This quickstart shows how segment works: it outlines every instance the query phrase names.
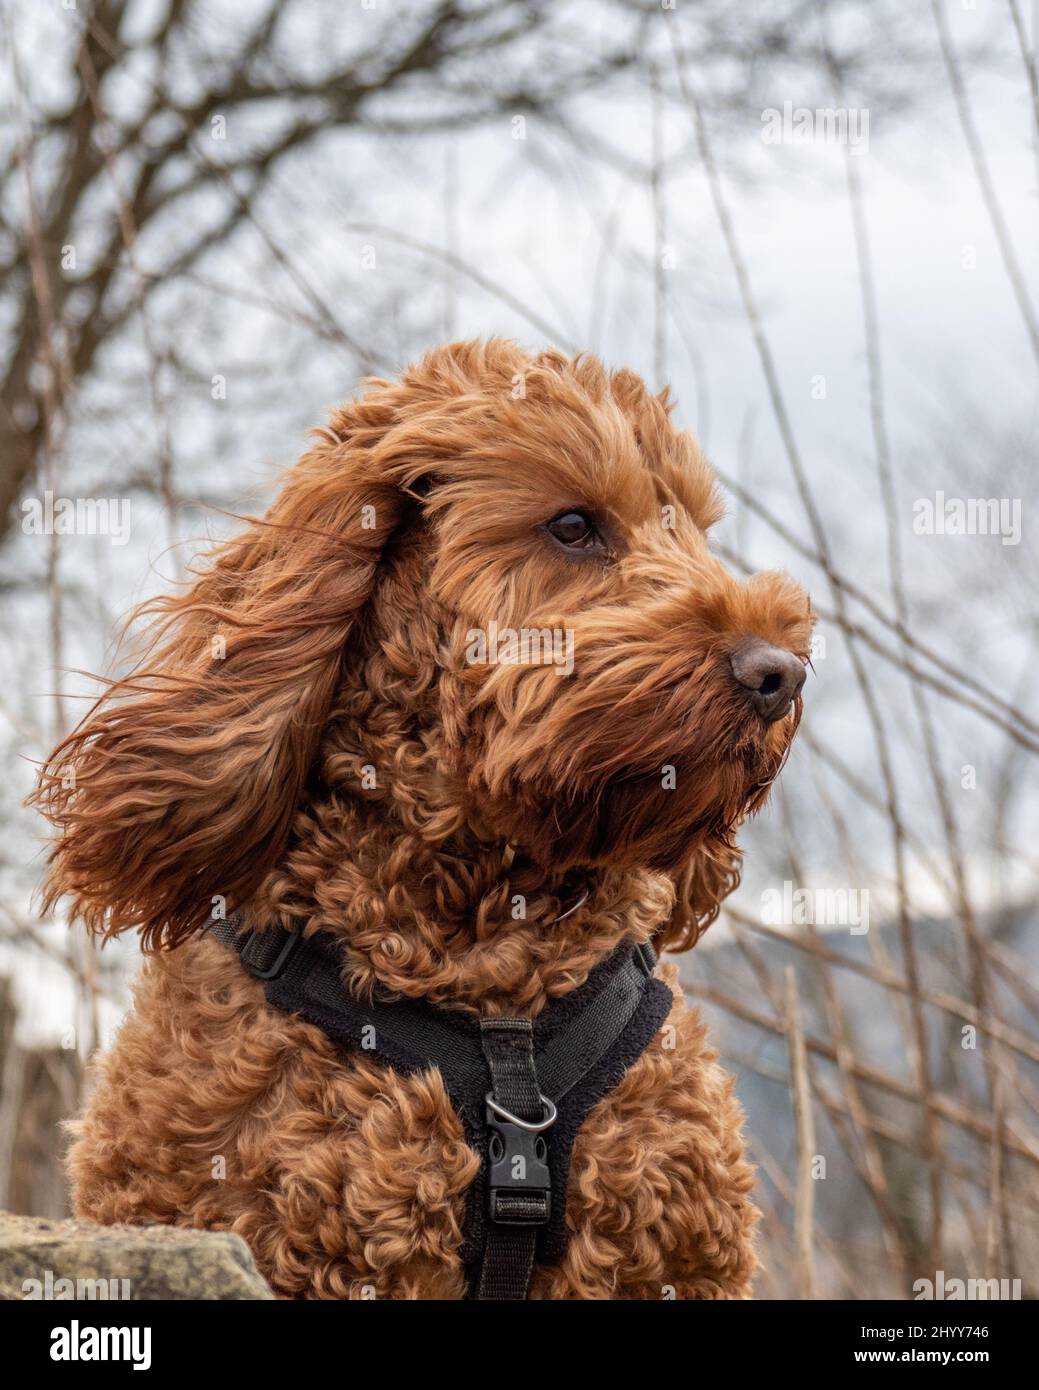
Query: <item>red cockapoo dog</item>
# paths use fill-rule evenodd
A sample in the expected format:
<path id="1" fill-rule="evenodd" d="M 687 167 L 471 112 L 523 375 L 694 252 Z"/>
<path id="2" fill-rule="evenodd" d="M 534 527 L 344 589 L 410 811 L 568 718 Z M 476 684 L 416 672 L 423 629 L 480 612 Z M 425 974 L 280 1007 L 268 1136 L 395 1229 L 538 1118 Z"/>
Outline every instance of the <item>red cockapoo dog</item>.
<path id="1" fill-rule="evenodd" d="M 666 393 L 654 397 L 633 373 L 497 341 L 446 346 L 336 412 L 262 519 L 216 549 L 184 592 L 152 602 L 149 649 L 133 673 L 115 682 L 46 764 L 35 800 L 58 828 L 47 890 L 103 937 L 138 928 L 148 949 L 130 1014 L 101 1066 L 69 1158 L 76 1214 L 102 1222 L 172 1223 L 240 1232 L 279 1295 L 314 1298 L 516 1296 L 550 1298 L 745 1298 L 755 1269 L 753 1187 L 732 1088 L 667 965 L 635 987 L 633 946 L 689 948 L 738 881 L 737 826 L 765 801 L 795 732 L 812 618 L 805 593 L 776 572 L 737 581 L 712 553 L 706 534 L 722 512 L 712 476 L 693 438 L 673 425 Z M 324 1014 L 269 994 L 288 946 L 321 942 L 334 959 Z M 558 1147 L 569 1163 L 550 1195 L 555 1099 L 547 1086 L 522 1094 L 536 1061 L 586 1097 Z M 476 1117 L 453 1081 L 453 1038 L 465 1082 L 489 1091 Z M 342 1020 L 369 1001 L 372 1037 L 354 1037 Z M 636 1013 L 642 1032 L 599 1057 Z M 490 1250 L 489 1226 L 498 1241 L 493 1277 L 473 1268 Z"/>

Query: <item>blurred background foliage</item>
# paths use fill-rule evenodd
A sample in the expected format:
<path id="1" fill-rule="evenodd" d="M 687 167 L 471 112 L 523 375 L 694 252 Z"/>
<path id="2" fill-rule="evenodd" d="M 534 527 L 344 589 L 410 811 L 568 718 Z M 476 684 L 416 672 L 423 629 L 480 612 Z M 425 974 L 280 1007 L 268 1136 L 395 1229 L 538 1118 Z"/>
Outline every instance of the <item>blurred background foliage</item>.
<path id="1" fill-rule="evenodd" d="M 1036 0 L 832 1 L 523 4 L 509 0 L 126 0 L 4 0 L 0 28 L 4 116 L 0 150 L 0 589 L 4 683 L 0 691 L 0 972 L 0 1206 L 49 1215 L 64 1210 L 60 1123 L 79 1103 L 86 1059 L 117 1027 L 136 961 L 133 941 L 95 951 L 62 923 L 35 915 L 41 827 L 21 806 L 37 759 L 78 716 L 93 673 L 118 660 L 111 636 L 130 605 L 176 579 L 193 552 L 264 501 L 312 427 L 368 373 L 390 373 L 441 340 L 494 333 L 595 352 L 672 388 L 680 421 L 697 431 L 728 489 L 731 510 L 716 543 L 736 569 L 787 568 L 810 587 L 821 622 L 799 742 L 769 811 L 745 831 L 745 883 L 682 971 L 739 1083 L 761 1181 L 765 1297 L 906 1297 L 920 1276 L 1020 1278 L 1035 1296 L 1039 1162 L 1035 838 L 1037 563 L 1030 539 L 1037 426 L 1036 232 L 1039 174 Z M 31 535 L 23 502 L 53 496 L 130 499 L 130 537 Z M 913 504 L 938 495 L 1019 502 L 1023 536 L 918 534 Z M 788 104 L 868 113 L 869 144 L 765 143 L 765 115 Z M 869 932 L 834 921 L 772 921 L 763 904 L 784 887 L 869 894 Z"/>

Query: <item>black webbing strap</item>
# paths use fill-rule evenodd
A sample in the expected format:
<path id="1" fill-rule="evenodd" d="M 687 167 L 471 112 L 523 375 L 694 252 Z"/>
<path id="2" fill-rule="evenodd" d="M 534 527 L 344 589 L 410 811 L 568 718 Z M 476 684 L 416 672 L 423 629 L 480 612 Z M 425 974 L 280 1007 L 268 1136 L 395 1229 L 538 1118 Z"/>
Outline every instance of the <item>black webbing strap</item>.
<path id="1" fill-rule="evenodd" d="M 647 977 L 652 975 L 652 949 L 636 947 L 628 961 L 617 970 L 580 1015 L 580 1026 L 563 1029 L 535 1055 L 533 1027 L 528 1019 L 492 1018 L 481 1021 L 482 1047 L 491 1073 L 493 1097 L 488 1097 L 486 1120 L 489 1136 L 488 1223 L 476 1297 L 481 1300 L 525 1300 L 534 1267 L 538 1228 L 547 1224 L 551 1214 L 551 1177 L 546 1158 L 557 1105 L 589 1071 L 625 1029 L 641 999 Z"/>
<path id="2" fill-rule="evenodd" d="M 641 1002 L 648 980 L 652 979 L 656 961 L 652 947 L 647 942 L 633 947 L 580 1014 L 580 1027 L 560 1029 L 551 1039 L 537 1046 L 537 1074 L 545 1093 L 558 1103 L 596 1064 L 625 1029 Z"/>
<path id="3" fill-rule="evenodd" d="M 481 1021 L 482 1046 L 491 1076 L 491 1090 L 487 1098 L 489 1217 L 476 1297 L 481 1300 L 525 1300 L 534 1266 L 538 1229 L 548 1223 L 551 1207 L 551 1185 L 546 1144 L 541 1129 L 547 1129 L 556 1115 L 555 1107 L 543 1099 L 534 1060 L 533 1029 L 529 1019 L 494 1018 Z"/>
<path id="4" fill-rule="evenodd" d="M 274 1006 L 300 1015 L 340 1043 L 385 1060 L 406 1075 L 438 1065 L 451 1092 L 489 1085 L 479 1041 L 479 1025 L 473 1020 L 409 999 L 362 998 L 348 991 L 341 980 L 342 962 L 336 941 L 320 933 L 307 938 L 277 929 L 242 932 L 238 915 L 212 924 L 211 934 L 236 950 L 247 971 L 264 981 L 266 998 Z"/>
<path id="5" fill-rule="evenodd" d="M 671 1009 L 671 990 L 652 977 L 655 958 L 651 946 L 624 942 L 573 992 L 549 1004 L 536 1019 L 475 1019 L 456 1011 L 401 997 L 360 997 L 344 986 L 341 942 L 323 932 L 306 937 L 276 929 L 242 932 L 238 915 L 211 924 L 212 935 L 238 952 L 244 968 L 263 981 L 267 1003 L 316 1025 L 336 1043 L 363 1051 L 407 1076 L 438 1067 L 469 1144 L 482 1157 L 481 1173 L 468 1192 L 461 1255 L 479 1299 L 524 1298 L 534 1263 L 558 1263 L 567 1247 L 566 1194 L 571 1150 L 584 1116 L 619 1080 L 650 1042 Z"/>

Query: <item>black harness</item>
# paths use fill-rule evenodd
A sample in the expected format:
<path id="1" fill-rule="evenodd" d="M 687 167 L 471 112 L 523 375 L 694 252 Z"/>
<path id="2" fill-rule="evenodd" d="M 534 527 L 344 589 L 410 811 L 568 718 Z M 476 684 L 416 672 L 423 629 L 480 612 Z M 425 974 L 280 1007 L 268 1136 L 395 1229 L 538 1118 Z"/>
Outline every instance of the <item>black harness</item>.
<path id="1" fill-rule="evenodd" d="M 579 1127 L 595 1103 L 616 1085 L 663 1025 L 673 1003 L 670 989 L 652 976 L 655 959 L 651 946 L 624 942 L 592 972 L 583 986 L 548 1005 L 536 1018 L 475 1018 L 419 1000 L 357 997 L 342 984 L 342 958 L 337 940 L 325 932 L 306 937 L 279 929 L 240 932 L 238 915 L 212 925 L 212 934 L 237 951 L 247 972 L 264 981 L 267 1003 L 316 1025 L 338 1044 L 360 1050 L 407 1076 L 438 1067 L 469 1144 L 482 1157 L 480 1174 L 467 1193 L 461 1257 L 467 1268 L 471 1295 L 486 1300 L 525 1299 L 535 1263 L 557 1264 L 567 1248 L 566 1195 L 571 1152 Z"/>

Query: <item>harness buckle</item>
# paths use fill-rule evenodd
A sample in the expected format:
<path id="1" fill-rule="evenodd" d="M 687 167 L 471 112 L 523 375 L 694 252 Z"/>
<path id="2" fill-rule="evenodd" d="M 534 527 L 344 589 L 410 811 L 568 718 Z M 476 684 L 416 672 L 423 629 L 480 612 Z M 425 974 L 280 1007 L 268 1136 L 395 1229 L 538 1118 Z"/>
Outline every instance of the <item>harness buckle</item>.
<path id="1" fill-rule="evenodd" d="M 554 1122 L 557 1110 L 544 1096 L 545 1118 L 537 1123 L 523 1122 L 500 1106 L 489 1093 L 487 1097 L 486 1122 L 488 1134 L 488 1215 L 495 1224 L 510 1226 L 537 1226 L 547 1224 L 551 1211 L 551 1180 L 547 1160 L 547 1144 L 542 1132 Z"/>
<path id="2" fill-rule="evenodd" d="M 258 932 L 252 929 L 240 949 L 240 960 L 252 976 L 265 981 L 275 979 L 281 974 L 302 938 L 298 933 L 283 933 L 285 940 L 279 945 L 277 939 L 279 933 L 273 930 Z"/>

